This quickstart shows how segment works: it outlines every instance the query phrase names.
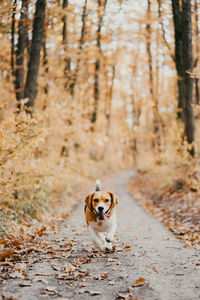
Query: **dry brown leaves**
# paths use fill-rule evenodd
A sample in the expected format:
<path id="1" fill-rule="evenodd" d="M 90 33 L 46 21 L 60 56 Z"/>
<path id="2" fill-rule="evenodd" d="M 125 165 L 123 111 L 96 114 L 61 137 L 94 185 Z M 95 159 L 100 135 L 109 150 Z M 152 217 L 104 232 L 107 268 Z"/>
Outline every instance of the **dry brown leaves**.
<path id="1" fill-rule="evenodd" d="M 173 232 L 177 237 L 185 243 L 183 247 L 188 248 L 193 246 L 200 250 L 200 219 L 199 215 L 200 209 L 200 200 L 196 191 L 191 189 L 188 184 L 185 183 L 184 179 L 179 178 L 175 178 L 175 182 L 172 187 L 167 185 L 162 187 L 156 186 L 155 188 L 155 183 L 158 179 L 155 174 L 148 173 L 143 175 L 139 174 L 132 178 L 128 185 L 131 192 L 137 200 L 144 208 L 167 226 L 169 230 Z"/>
<path id="2" fill-rule="evenodd" d="M 142 277 L 139 278 L 134 282 L 132 286 L 134 287 L 138 287 L 144 285 L 146 283 L 146 279 Z"/>

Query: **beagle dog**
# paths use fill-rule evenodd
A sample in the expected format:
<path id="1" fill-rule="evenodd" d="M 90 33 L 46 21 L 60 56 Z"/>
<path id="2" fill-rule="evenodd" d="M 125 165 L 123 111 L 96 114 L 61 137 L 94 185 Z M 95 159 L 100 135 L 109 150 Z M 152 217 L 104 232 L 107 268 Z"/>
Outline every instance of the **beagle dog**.
<path id="1" fill-rule="evenodd" d="M 114 193 L 110 192 L 101 191 L 101 184 L 100 180 L 96 180 L 96 187 L 95 191 L 87 196 L 85 200 L 85 210 L 86 222 L 94 243 L 96 246 L 102 250 L 112 250 L 112 243 L 116 229 L 117 225 L 116 224 L 116 219 L 115 208 L 118 203 L 118 200 Z"/>

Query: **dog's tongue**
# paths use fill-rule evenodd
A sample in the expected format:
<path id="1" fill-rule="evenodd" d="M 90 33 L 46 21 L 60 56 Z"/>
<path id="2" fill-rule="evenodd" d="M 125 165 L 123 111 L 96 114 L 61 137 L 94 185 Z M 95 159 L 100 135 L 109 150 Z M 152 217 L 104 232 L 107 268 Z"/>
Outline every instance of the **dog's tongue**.
<path id="1" fill-rule="evenodd" d="M 99 213 L 99 216 L 100 220 L 103 220 L 105 217 L 103 213 Z"/>

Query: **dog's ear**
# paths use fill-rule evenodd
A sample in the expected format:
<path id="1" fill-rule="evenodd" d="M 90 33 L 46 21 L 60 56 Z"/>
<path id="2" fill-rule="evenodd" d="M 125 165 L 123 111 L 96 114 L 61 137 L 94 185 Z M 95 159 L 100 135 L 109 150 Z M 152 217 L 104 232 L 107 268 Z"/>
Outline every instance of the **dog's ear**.
<path id="1" fill-rule="evenodd" d="M 93 208 L 92 201 L 94 193 L 91 193 L 93 194 L 89 194 L 85 199 L 85 202 L 86 206 L 91 210 L 89 211 L 93 211 Z"/>
<path id="2" fill-rule="evenodd" d="M 118 203 L 118 199 L 114 193 L 113 192 L 109 192 L 109 193 L 111 197 L 111 208 L 114 208 Z"/>

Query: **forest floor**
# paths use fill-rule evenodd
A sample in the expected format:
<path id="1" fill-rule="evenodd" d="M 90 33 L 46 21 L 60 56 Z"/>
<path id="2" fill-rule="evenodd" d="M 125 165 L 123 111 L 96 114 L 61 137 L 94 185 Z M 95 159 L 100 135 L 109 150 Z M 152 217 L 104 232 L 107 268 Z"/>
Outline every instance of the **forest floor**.
<path id="1" fill-rule="evenodd" d="M 146 211 L 150 213 L 159 220 L 164 223 L 166 227 L 176 235 L 176 237 L 184 242 L 184 247 L 194 247 L 198 250 L 200 250 L 200 200 L 199 195 L 194 188 L 186 184 L 183 178 L 178 177 L 174 183 L 169 185 L 160 185 L 159 174 L 153 174 L 149 172 L 144 174 L 137 172 L 131 179 L 128 185 L 129 189 L 133 196 Z"/>
<path id="2" fill-rule="evenodd" d="M 139 206 L 129 192 L 127 186 L 128 180 L 134 175 L 133 171 L 122 171 L 102 181 L 104 189 L 112 190 L 119 197 L 119 204 L 117 212 L 118 227 L 114 250 L 110 253 L 106 253 L 94 251 L 85 224 L 83 209 L 85 204 L 82 198 L 79 203 L 66 219 L 60 219 L 52 225 L 51 230 L 41 228 L 36 239 L 41 239 L 34 245 L 32 240 L 32 246 L 26 251 L 18 245 L 18 253 L 13 253 L 10 249 L 10 255 L 5 253 L 5 259 L 1 262 L 2 272 L 0 276 L 0 298 L 10 300 L 18 299 L 22 300 L 49 299 L 94 299 L 98 300 L 108 299 L 169 300 L 167 299 L 195 300 L 200 299 L 200 285 L 199 281 L 200 275 L 199 251 L 193 248 L 184 247 L 184 243 L 178 239 L 161 223 Z M 87 191 L 90 192 L 90 186 Z"/>

